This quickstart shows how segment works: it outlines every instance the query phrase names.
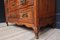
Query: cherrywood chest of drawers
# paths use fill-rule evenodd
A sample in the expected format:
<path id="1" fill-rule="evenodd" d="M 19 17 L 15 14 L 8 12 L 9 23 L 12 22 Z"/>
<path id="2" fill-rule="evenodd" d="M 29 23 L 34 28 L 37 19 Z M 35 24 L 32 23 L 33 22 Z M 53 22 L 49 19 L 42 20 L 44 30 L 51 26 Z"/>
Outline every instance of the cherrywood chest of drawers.
<path id="1" fill-rule="evenodd" d="M 5 10 L 6 18 L 6 22 L 8 26 L 8 22 L 17 24 L 18 25 L 26 25 L 26 27 L 31 28 L 33 29 L 38 39 L 39 28 L 40 29 L 42 27 L 46 27 L 47 25 L 51 25 L 53 28 L 55 24 L 55 0 L 4 0 Z"/>

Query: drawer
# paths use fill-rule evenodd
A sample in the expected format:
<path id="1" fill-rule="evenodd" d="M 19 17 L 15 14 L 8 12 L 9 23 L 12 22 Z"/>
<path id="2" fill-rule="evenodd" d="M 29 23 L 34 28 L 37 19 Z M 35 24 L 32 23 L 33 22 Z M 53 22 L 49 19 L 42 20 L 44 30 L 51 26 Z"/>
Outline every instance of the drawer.
<path id="1" fill-rule="evenodd" d="M 13 0 L 10 1 L 9 0 L 7 4 L 5 0 L 4 3 L 5 1 L 4 5 L 5 3 L 5 9 L 8 11 L 12 11 L 16 10 L 17 7 L 16 0 L 15 1 Z"/>
<path id="2" fill-rule="evenodd" d="M 17 11 L 12 12 L 10 14 L 10 18 L 19 18 L 19 16 L 17 15 L 19 15 Z"/>
<path id="3" fill-rule="evenodd" d="M 19 9 L 20 8 L 21 8 L 32 5 L 34 4 L 34 1 L 32 0 L 18 0 L 16 1 Z"/>
<path id="4" fill-rule="evenodd" d="M 17 7 L 16 3 L 11 3 L 9 6 L 10 10 L 12 11 L 17 9 Z"/>
<path id="5" fill-rule="evenodd" d="M 5 3 L 5 7 L 9 9 L 11 11 L 16 10 L 17 6 L 16 0 L 9 0 L 7 4 L 6 5 L 6 0 Z"/>
<path id="6" fill-rule="evenodd" d="M 15 10 L 20 8 L 24 8 L 25 7 L 33 5 L 33 0 L 10 0 L 8 1 L 6 0 L 5 2 L 5 5 L 6 7 L 10 8 L 11 11 Z M 26 3 L 24 1 L 26 1 Z M 6 1 L 7 1 L 7 2 Z M 23 3 L 24 2 L 24 3 Z"/>
<path id="7" fill-rule="evenodd" d="M 7 5 L 11 4 L 10 3 L 14 1 L 15 0 L 4 0 L 4 4 Z"/>
<path id="8" fill-rule="evenodd" d="M 33 7 L 30 7 L 30 8 L 19 10 L 20 20 L 19 18 L 20 21 L 25 23 L 25 22 L 29 23 L 33 23 L 34 12 L 33 14 L 34 10 L 33 12 Z"/>
<path id="9" fill-rule="evenodd" d="M 16 0 L 14 0 L 14 1 L 9 3 L 9 6 L 10 10 L 14 10 L 17 9 L 17 5 Z"/>
<path id="10" fill-rule="evenodd" d="M 9 14 L 11 10 L 10 9 L 8 6 L 6 7 L 5 8 L 5 13 L 8 14 Z"/>
<path id="11" fill-rule="evenodd" d="M 5 11 L 7 14 L 14 11 L 16 9 L 12 9 L 7 6 L 5 6 Z"/>
<path id="12" fill-rule="evenodd" d="M 8 14 L 6 14 L 7 17 L 9 22 L 15 22 L 19 19 L 19 15 L 17 10 L 12 12 L 11 12 Z"/>

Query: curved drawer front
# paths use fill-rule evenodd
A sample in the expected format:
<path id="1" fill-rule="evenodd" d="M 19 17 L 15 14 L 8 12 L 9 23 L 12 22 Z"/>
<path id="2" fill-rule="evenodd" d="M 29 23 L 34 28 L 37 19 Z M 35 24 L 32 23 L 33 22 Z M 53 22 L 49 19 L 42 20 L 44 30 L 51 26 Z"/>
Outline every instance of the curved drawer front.
<path id="1" fill-rule="evenodd" d="M 17 0 L 4 0 L 4 4 L 7 6 L 13 2 Z"/>
<path id="2" fill-rule="evenodd" d="M 19 0 L 15 1 L 17 2 L 17 7 L 20 8 L 21 8 L 32 5 L 34 4 L 33 0 Z"/>
<path id="3" fill-rule="evenodd" d="M 4 3 L 5 1 L 5 7 L 9 9 L 11 11 L 13 11 L 17 9 L 17 3 L 16 2 L 18 1 L 14 0 L 7 0 L 9 1 L 5 0 Z M 6 3 L 6 1 L 7 1 L 7 2 Z"/>
<path id="4" fill-rule="evenodd" d="M 22 22 L 27 23 L 25 22 L 29 23 L 33 23 L 33 15 L 34 17 L 33 13 L 34 15 L 33 11 L 33 7 L 31 8 L 19 10 L 20 18 L 19 20 Z"/>
<path id="5" fill-rule="evenodd" d="M 9 22 L 16 22 L 19 18 L 19 16 L 18 11 L 13 11 L 15 12 L 10 12 L 10 13 L 6 15 L 8 19 Z"/>
<path id="6" fill-rule="evenodd" d="M 16 2 L 18 1 L 14 0 L 9 3 L 9 7 L 11 11 L 17 9 L 17 3 Z"/>
<path id="7" fill-rule="evenodd" d="M 13 11 L 17 9 L 22 8 L 29 6 L 32 6 L 34 4 L 33 0 L 7 0 L 5 1 L 5 5 L 8 9 L 9 8 L 10 11 Z"/>

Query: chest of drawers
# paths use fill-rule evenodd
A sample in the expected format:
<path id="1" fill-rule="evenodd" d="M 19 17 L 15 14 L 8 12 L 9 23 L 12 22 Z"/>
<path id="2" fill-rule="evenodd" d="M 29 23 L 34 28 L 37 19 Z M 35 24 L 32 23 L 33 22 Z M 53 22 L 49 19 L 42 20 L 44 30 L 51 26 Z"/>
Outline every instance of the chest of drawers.
<path id="1" fill-rule="evenodd" d="M 38 39 L 39 28 L 40 29 L 42 27 L 46 27 L 48 25 L 52 26 L 53 28 L 55 24 L 55 0 L 4 0 L 5 10 L 6 18 L 6 22 L 8 26 L 8 22 L 17 24 L 18 25 L 26 25 L 26 27 L 31 28 L 33 29 Z"/>

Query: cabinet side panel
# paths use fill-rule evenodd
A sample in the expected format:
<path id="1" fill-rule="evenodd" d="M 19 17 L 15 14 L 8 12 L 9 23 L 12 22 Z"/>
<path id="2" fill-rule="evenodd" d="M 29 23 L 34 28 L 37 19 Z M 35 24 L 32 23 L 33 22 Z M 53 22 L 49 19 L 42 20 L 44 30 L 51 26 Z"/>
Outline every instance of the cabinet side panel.
<path id="1" fill-rule="evenodd" d="M 45 26 L 47 24 L 46 17 L 48 17 L 47 8 L 48 10 L 47 5 L 48 1 L 46 0 L 39 0 L 39 19 L 40 23 L 39 23 L 41 27 L 42 25 Z"/>
<path id="2" fill-rule="evenodd" d="M 50 24 L 54 23 L 55 19 L 55 0 L 39 0 L 39 15 L 40 19 L 39 17 L 40 25 L 41 26 L 47 26 L 45 25 Z"/>
<path id="3" fill-rule="evenodd" d="M 55 0 L 48 0 L 48 12 L 50 16 L 54 16 L 55 14 Z"/>
<path id="4" fill-rule="evenodd" d="M 48 22 L 51 24 L 55 23 L 56 18 L 55 15 L 56 17 L 55 10 L 55 0 L 48 0 L 48 13 L 49 17 L 48 18 Z"/>

